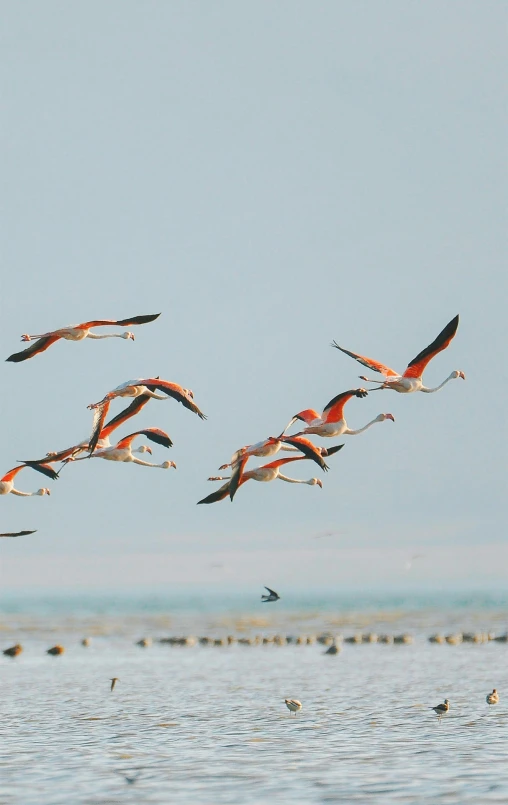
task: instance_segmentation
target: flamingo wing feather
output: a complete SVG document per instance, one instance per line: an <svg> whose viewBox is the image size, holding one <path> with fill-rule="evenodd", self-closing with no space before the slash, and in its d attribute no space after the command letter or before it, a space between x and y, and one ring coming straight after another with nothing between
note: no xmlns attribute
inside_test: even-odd
<svg viewBox="0 0 508 805"><path fill-rule="evenodd" d="M387 377L392 376L399 376L397 372L386 366L380 362L368 357L363 356L342 348L334 340L331 345L356 360L363 365L371 370L382 374Z"/></svg>
<svg viewBox="0 0 508 805"><path fill-rule="evenodd" d="M105 438L109 436L111 432L121 425L124 422L139 412L151 399L149 395L144 394L134 398L130 405L109 421L102 429L100 433L100 438Z"/></svg>
<svg viewBox="0 0 508 805"><path fill-rule="evenodd" d="M7 362L22 362L48 349L55 342L61 338L57 335L50 335L38 339L29 347L17 353L13 354L6 359Z"/></svg>
<svg viewBox="0 0 508 805"><path fill-rule="evenodd" d="M323 418L328 423L339 422L343 417L343 409L346 403L354 396L361 398L367 396L367 390L360 388L358 389L352 389L341 393L335 396L325 407L323 411Z"/></svg>
<svg viewBox="0 0 508 805"><path fill-rule="evenodd" d="M402 377L411 378L421 377L426 366L437 354L447 348L457 331L459 320L459 314L451 320L432 343L423 350L409 363L407 368Z"/></svg>
<svg viewBox="0 0 508 805"><path fill-rule="evenodd" d="M224 499L228 496L229 492L229 481L220 488L203 499L199 501L197 505L202 504L209 504L214 503L220 501Z"/></svg>
<svg viewBox="0 0 508 805"><path fill-rule="evenodd" d="M290 436L286 437L282 437L281 441L295 447L303 453L308 458L314 461L326 472L329 468L328 466L324 461L320 451L309 439L301 436L295 436L293 437Z"/></svg>

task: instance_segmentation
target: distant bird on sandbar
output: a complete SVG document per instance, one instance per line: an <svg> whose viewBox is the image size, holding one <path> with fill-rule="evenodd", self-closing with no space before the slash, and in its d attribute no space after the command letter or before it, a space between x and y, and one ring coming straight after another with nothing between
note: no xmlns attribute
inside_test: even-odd
<svg viewBox="0 0 508 805"><path fill-rule="evenodd" d="M108 412L111 401L117 397L139 397L143 395L159 400L166 400L169 396L176 400L189 410L196 414L203 420L207 418L193 401L193 390L183 388L178 384L157 378L139 378L125 382L106 394L103 399L87 407L95 411L94 416L91 436L89 442L89 450L92 451L95 447L98 436L101 432L105 418ZM156 394L157 390L164 393Z"/></svg>
<svg viewBox="0 0 508 805"><path fill-rule="evenodd" d="M325 438L345 435L357 435L363 432L376 423L389 419L394 422L394 417L391 413L381 414L358 430L351 430L348 426L343 414L344 405L353 397L364 398L368 393L364 388L357 388L340 393L327 403L321 415L313 409L305 409L294 415L282 433L281 438L289 427L298 420L303 421L308 427L294 435L298 436L314 434Z"/></svg>
<svg viewBox="0 0 508 805"><path fill-rule="evenodd" d="M499 694L497 693L497 689L493 689L492 693L488 694L486 698L486 702L490 705L494 705L499 703Z"/></svg>
<svg viewBox="0 0 508 805"><path fill-rule="evenodd" d="M17 496L37 496L50 495L50 490L47 488L42 488L35 492L22 492L14 488L14 477L28 465L22 464L7 472L0 480L0 495L5 495L11 493ZM39 464L31 468L41 473L54 480L58 478L57 474L51 467L46 464Z"/></svg>
<svg viewBox="0 0 508 805"><path fill-rule="evenodd" d="M112 692L114 689L116 684L119 680L119 678L118 678L114 677L116 678L111 678L111 682L110 691Z"/></svg>
<svg viewBox="0 0 508 805"><path fill-rule="evenodd" d="M298 711L302 709L302 705L300 701L293 699L284 699L285 703L290 712L295 714L295 717Z"/></svg>
<svg viewBox="0 0 508 805"><path fill-rule="evenodd" d="M20 352L12 354L6 360L10 362L19 362L24 361L46 350L57 341L61 339L72 341L80 341L86 338L97 339L116 337L134 340L134 333L126 332L119 334L111 334L97 335L90 332L91 328L106 326L131 326L145 324L153 321L158 318L160 314L140 316L118 320L94 320L79 324L67 326L63 328L38 335L22 335L20 339L24 342L36 340L35 344Z"/></svg>
<svg viewBox="0 0 508 805"><path fill-rule="evenodd" d="M176 468L176 463L172 461L166 461L161 464L155 464L138 459L132 454L148 452L150 454L153 452L149 446L144 445L132 450L132 442L139 435L146 435L154 441L163 446L169 448L172 443L168 435L162 430L155 428L148 428L136 432L125 437L116 444L116 445L101 449L97 449L88 456L77 458L71 456L67 459L67 463L88 460L88 458L100 458L112 461L123 462L131 462L143 466L167 469L171 467Z"/></svg>
<svg viewBox="0 0 508 805"><path fill-rule="evenodd" d="M10 657L15 657L19 655L23 650L21 644L15 644L15 645L7 649L3 650L3 654Z"/></svg>
<svg viewBox="0 0 508 805"><path fill-rule="evenodd" d="M64 653L65 650L63 646L56 644L56 645L50 648L45 652L48 654L54 656L58 656Z"/></svg>
<svg viewBox="0 0 508 805"><path fill-rule="evenodd" d="M273 602L281 599L277 592L265 586L265 588L268 592L268 595L264 594L261 597L262 602Z"/></svg>
<svg viewBox="0 0 508 805"><path fill-rule="evenodd" d="M12 538L22 536L29 535L37 532L35 531L37 530L32 530L30 531L27 530L18 532L10 533L0 533L0 537L8 537Z"/></svg>
<svg viewBox="0 0 508 805"><path fill-rule="evenodd" d="M459 322L459 315L456 315L446 326L432 343L418 354L408 365L404 373L400 375L394 370L373 359L354 353L343 348L334 341L331 345L353 358L363 365L375 372L382 374L385 378L381 385L371 390L391 389L400 393L409 393L420 391L427 393L432 393L438 391L448 382L453 379L460 378L465 379L465 373L460 370L455 370L438 386L434 388L423 387L422 375L428 363L440 352L447 348L456 333ZM382 382L375 379L370 379L364 376L359 378L368 382Z"/></svg>
<svg viewBox="0 0 508 805"><path fill-rule="evenodd" d="M430 709L434 710L438 717L440 718L449 711L449 700L445 698L444 703L438 705L431 708Z"/></svg>

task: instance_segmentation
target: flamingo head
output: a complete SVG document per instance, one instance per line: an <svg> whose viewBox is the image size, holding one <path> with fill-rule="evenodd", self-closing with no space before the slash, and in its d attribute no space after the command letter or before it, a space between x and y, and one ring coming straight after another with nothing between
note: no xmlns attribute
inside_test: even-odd
<svg viewBox="0 0 508 805"><path fill-rule="evenodd" d="M459 370L454 370L456 371L452 372L451 377L453 379L460 378L465 380L465 374L463 371Z"/></svg>
<svg viewBox="0 0 508 805"><path fill-rule="evenodd" d="M125 339L130 339L134 341L135 339L135 337L133 333L131 332L124 332L121 337Z"/></svg>
<svg viewBox="0 0 508 805"><path fill-rule="evenodd" d="M322 482L320 479L316 478L312 478L309 482L310 485L316 485L320 487L321 489L323 486Z"/></svg>
<svg viewBox="0 0 508 805"><path fill-rule="evenodd" d="M134 452L141 453L147 453L152 454L152 450L149 446L145 445L141 445L141 446L137 448Z"/></svg>
<svg viewBox="0 0 508 805"><path fill-rule="evenodd" d="M376 421L384 421L388 419L392 421L392 422L396 422L394 416L390 413L384 413L377 416Z"/></svg>
<svg viewBox="0 0 508 805"><path fill-rule="evenodd" d="M194 395L192 390L188 389L183 389L183 390L186 395L192 399L194 398Z"/></svg>
<svg viewBox="0 0 508 805"><path fill-rule="evenodd" d="M172 467L176 469L176 463L173 461L165 461L161 466L162 468L167 469Z"/></svg>
<svg viewBox="0 0 508 805"><path fill-rule="evenodd" d="M36 493L36 495L41 496L47 495L49 496L51 494L49 489L47 488L40 488Z"/></svg>

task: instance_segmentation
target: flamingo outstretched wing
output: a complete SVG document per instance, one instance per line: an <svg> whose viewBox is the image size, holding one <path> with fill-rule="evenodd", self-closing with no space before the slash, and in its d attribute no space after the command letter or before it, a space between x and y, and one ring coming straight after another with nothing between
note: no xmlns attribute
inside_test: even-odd
<svg viewBox="0 0 508 805"><path fill-rule="evenodd" d="M402 377L411 378L421 377L425 368L432 358L440 352L447 348L457 331L459 322L459 314L450 321L432 343L419 353L408 365Z"/></svg>
<svg viewBox="0 0 508 805"><path fill-rule="evenodd" d="M339 394L328 402L323 411L323 418L328 423L339 422L343 417L343 409L346 403L353 397L357 397L362 398L367 396L368 392L364 388L352 389Z"/></svg>
<svg viewBox="0 0 508 805"><path fill-rule="evenodd" d="M53 344L61 337L57 335L49 335L36 340L31 346L17 353L13 354L6 359L6 362L21 362L33 357L35 355L43 352L49 348Z"/></svg>
<svg viewBox="0 0 508 805"><path fill-rule="evenodd" d="M47 464L39 464L23 463L7 472L0 480L3 482L10 482L23 468L27 466L45 475L55 481L58 477L57 473Z"/></svg>
<svg viewBox="0 0 508 805"><path fill-rule="evenodd" d="M240 485L241 485L245 466L250 456L244 447L232 454L231 462L232 472L228 492L229 490L230 500L232 501Z"/></svg>
<svg viewBox="0 0 508 805"><path fill-rule="evenodd" d="M117 443L116 448L121 449L129 447L134 439L139 435L145 435L149 440L168 448L174 445L173 444L169 436L162 430L155 428L147 428L133 433L123 438Z"/></svg>
<svg viewBox="0 0 508 805"><path fill-rule="evenodd" d="M72 446L74 447L47 455L43 458L36 460L23 460L22 463L35 469L34 465L49 464L55 463L60 461L64 461L75 453L78 453L85 449L79 445Z"/></svg>
<svg viewBox="0 0 508 805"><path fill-rule="evenodd" d="M181 403L185 407L198 415L203 420L207 418L193 401L192 397L178 384L163 380L150 378L141 382L142 384L152 391L159 390Z"/></svg>
<svg viewBox="0 0 508 805"><path fill-rule="evenodd" d="M217 490L198 502L197 505L202 504L209 504L217 502L222 500L228 496L229 492L229 487L230 483L228 479L227 484L225 484Z"/></svg>
<svg viewBox="0 0 508 805"><path fill-rule="evenodd" d="M366 367L387 377L394 376L399 376L399 374L385 365L371 358L360 355L339 346L334 340L331 345L359 362Z"/></svg>
<svg viewBox="0 0 508 805"><path fill-rule="evenodd" d="M295 447L303 453L308 458L314 461L325 471L329 469L328 465L324 462L320 449L315 446L310 440L302 436L287 436L280 438L284 443Z"/></svg>
<svg viewBox="0 0 508 805"><path fill-rule="evenodd" d="M158 318L162 314L158 314L137 316L118 320L96 320L88 321L75 326L76 328L86 330L96 327L103 326L130 326L139 325L151 322Z"/></svg>

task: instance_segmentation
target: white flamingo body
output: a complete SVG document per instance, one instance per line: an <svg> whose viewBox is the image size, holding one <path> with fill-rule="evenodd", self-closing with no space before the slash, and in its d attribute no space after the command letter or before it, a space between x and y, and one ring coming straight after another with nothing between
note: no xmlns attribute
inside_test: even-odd
<svg viewBox="0 0 508 805"><path fill-rule="evenodd" d="M365 431L374 424L388 419L395 421L393 415L389 413L379 415L360 429L354 430L349 428L343 414L344 405L353 397L363 398L367 396L367 390L360 388L346 391L333 398L325 407L321 415L313 409L305 409L294 416L284 430L283 434L295 422L299 420L304 422L308 426L295 435L309 435L313 434L328 438L344 435L357 435Z"/></svg>
<svg viewBox="0 0 508 805"><path fill-rule="evenodd" d="M225 464L220 466L219 469L222 470L232 466L234 459L240 454L245 457L269 457L277 454L280 450L290 452L298 452L297 448L284 445L280 439L269 438L254 444L243 447L233 455L233 459L231 463Z"/></svg>
<svg viewBox="0 0 508 805"><path fill-rule="evenodd" d="M176 468L176 463L172 461L166 461L161 464L155 464L141 460L135 457L134 453L152 453L151 447L145 445L132 449L132 441L139 435L151 435L156 438L159 444L168 447L172 445L168 435L156 428L149 428L131 434L119 441L116 445L97 450L91 454L91 458L101 458L106 460L126 463L130 462L144 466L167 469L171 467ZM76 459L72 457L68 461L78 461L87 460L89 457L85 457Z"/></svg>

